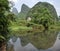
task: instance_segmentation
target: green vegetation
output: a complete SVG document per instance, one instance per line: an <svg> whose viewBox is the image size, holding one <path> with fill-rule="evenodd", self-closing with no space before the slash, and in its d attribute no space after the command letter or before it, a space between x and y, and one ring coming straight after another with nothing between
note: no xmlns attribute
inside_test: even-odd
<svg viewBox="0 0 60 51"><path fill-rule="evenodd" d="M0 47L1 51L4 51L4 48L6 50L5 46L6 48L6 44L8 33L8 20L5 14L6 11L10 12L9 11L9 4L8 0L0 0ZM3 48L2 49L2 47L3 47Z"/></svg>
<svg viewBox="0 0 60 51"><path fill-rule="evenodd" d="M7 32L8 28L7 30L8 26L8 20L6 16L5 17L5 12L10 10L9 9L8 2L9 4L8 0L4 1L5 0L0 0L0 6L1 4L0 9L0 35L6 38L5 34L6 36L7 34ZM3 3L4 3L4 4L3 5Z"/></svg>
<svg viewBox="0 0 60 51"><path fill-rule="evenodd" d="M58 29L59 26L56 26L56 24L58 22L58 17L56 11L53 5L50 4L46 2L38 2L33 8L29 9L29 7L24 4L22 5L21 12L18 14L18 18L16 18L16 21L17 23L15 25L17 24L17 27L19 27L19 26L22 27L22 30L24 27L27 27L27 31L30 26L32 29L33 30L36 31L37 30L37 31L41 31L42 30L43 31L45 29L47 30L47 29ZM31 17L31 21L27 21L28 20L28 17ZM56 26L56 28L52 28L53 26ZM47 8L47 7L49 7ZM60 24L58 23L58 24ZM20 16L19 15L20 15ZM42 27L42 28L41 28ZM13 28L14 29L14 28ZM18 29L19 30L19 29ZM37 29L38 29L38 30Z"/></svg>
<svg viewBox="0 0 60 51"><path fill-rule="evenodd" d="M26 39L30 40L28 41L30 42L35 46L40 49L45 49L51 47L55 41L56 37L56 32L54 32L56 30L60 30L60 19L58 22L58 18L55 8L54 9L53 5L50 4L45 2L38 2L34 7L30 9L30 8L23 4L22 7L21 12L19 14L15 15L15 13L10 12L9 9L10 9L8 0L0 0L0 46L1 48L3 43L4 45L7 43L4 43L8 40L7 39L14 35L17 36L21 37L26 36L28 37ZM51 32L51 34L45 31L46 30L51 30L49 31L55 30L53 32L52 34ZM29 16L31 19L32 20L28 20ZM42 33L43 32L45 33Z"/></svg>
<svg viewBox="0 0 60 51"><path fill-rule="evenodd" d="M17 16L12 15L14 16L12 16L15 21L10 21L10 24L8 29L9 29L11 34L16 34L14 33L21 35L22 33L22 36L26 35L27 32L41 32L45 30L60 30L59 26L60 28L60 25L58 19L58 18L55 8L54 9L53 5L50 4L45 2L38 2L33 8L29 9L29 7L24 4L23 3L21 11L22 12L18 13L22 15L18 16L18 19ZM31 16L31 20L29 21L27 21L29 16L30 18ZM48 7L48 8L47 9L47 7ZM23 15L23 13L24 13L24 14Z"/></svg>

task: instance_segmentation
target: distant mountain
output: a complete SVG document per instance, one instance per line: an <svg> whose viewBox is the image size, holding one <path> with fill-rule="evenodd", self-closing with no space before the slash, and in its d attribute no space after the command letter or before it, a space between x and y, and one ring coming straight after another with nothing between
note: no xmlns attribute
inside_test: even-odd
<svg viewBox="0 0 60 51"><path fill-rule="evenodd" d="M12 12L16 15L18 15L18 10L14 7L12 10Z"/></svg>
<svg viewBox="0 0 60 51"><path fill-rule="evenodd" d="M23 4L21 8L21 11L18 15L19 18L24 19L25 19L27 14L30 9L27 5Z"/></svg>
<svg viewBox="0 0 60 51"><path fill-rule="evenodd" d="M23 13L27 13L29 10L30 9L27 5L23 4L21 8L21 12Z"/></svg>

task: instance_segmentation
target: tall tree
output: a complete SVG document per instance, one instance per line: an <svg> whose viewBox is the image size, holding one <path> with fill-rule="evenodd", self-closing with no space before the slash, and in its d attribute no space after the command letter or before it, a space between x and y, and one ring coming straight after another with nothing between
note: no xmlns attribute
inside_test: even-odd
<svg viewBox="0 0 60 51"><path fill-rule="evenodd" d="M8 11L9 11L9 4L8 0L0 0L0 50L2 51L6 51L6 41L8 33L8 20L6 16L5 17L5 12Z"/></svg>

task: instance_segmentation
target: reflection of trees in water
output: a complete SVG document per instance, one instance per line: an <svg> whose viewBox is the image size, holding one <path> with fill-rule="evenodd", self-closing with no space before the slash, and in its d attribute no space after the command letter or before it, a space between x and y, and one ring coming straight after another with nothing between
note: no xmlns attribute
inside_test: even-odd
<svg viewBox="0 0 60 51"><path fill-rule="evenodd" d="M59 41L60 39L60 31L58 35Z"/></svg>
<svg viewBox="0 0 60 51"><path fill-rule="evenodd" d="M7 51L14 51L14 45L9 42L7 43L9 43L7 47Z"/></svg>
<svg viewBox="0 0 60 51"><path fill-rule="evenodd" d="M25 37L20 37L22 46L24 46L28 44L29 42L29 38L28 40L27 36L23 36Z"/></svg>
<svg viewBox="0 0 60 51"><path fill-rule="evenodd" d="M17 41L17 37L15 36L13 36L12 39L13 42L16 42Z"/></svg>
<svg viewBox="0 0 60 51"><path fill-rule="evenodd" d="M25 36L20 36L20 38L22 46L24 46L28 44L29 43L33 44L36 48L41 49L46 49L52 46L53 46L53 45L55 42L58 32L52 31L45 31L43 32L39 32L27 33L27 35ZM14 50L13 46L14 47L11 43L10 45L11 45L8 49L8 51L11 50L9 51L14 51ZM15 36L12 41L14 42L12 43L16 42L17 38Z"/></svg>
<svg viewBox="0 0 60 51"><path fill-rule="evenodd" d="M13 36L9 39L11 40L7 42L7 51L14 51L14 43L17 41L17 37L15 36Z"/></svg>
<svg viewBox="0 0 60 51"><path fill-rule="evenodd" d="M27 36L25 36L21 37L22 45L24 46L28 44L29 42L33 44L33 45L39 49L46 49L52 46L53 46L53 45L55 42L58 32L52 31L46 31L42 32L37 32L29 34L29 32Z"/></svg>

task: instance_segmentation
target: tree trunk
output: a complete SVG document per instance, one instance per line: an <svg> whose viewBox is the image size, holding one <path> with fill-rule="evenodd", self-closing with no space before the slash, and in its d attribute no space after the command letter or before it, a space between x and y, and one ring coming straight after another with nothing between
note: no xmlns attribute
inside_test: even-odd
<svg viewBox="0 0 60 51"><path fill-rule="evenodd" d="M6 51L6 43L3 42L1 45L0 51Z"/></svg>

